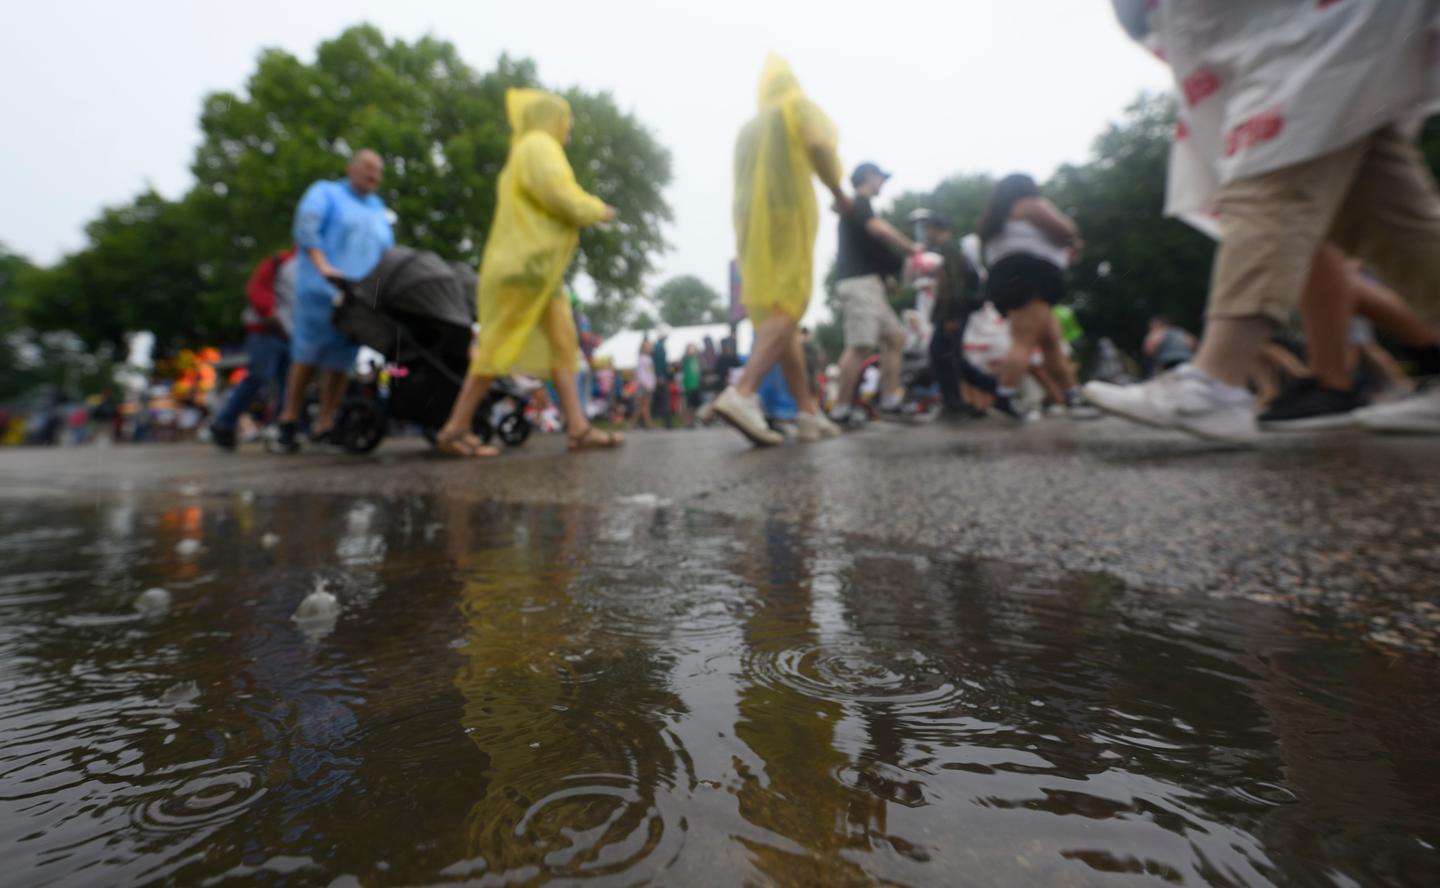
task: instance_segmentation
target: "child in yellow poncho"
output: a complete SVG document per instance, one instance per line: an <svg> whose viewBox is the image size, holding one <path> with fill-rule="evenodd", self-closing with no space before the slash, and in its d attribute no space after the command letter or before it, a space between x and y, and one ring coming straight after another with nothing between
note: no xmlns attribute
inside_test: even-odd
<svg viewBox="0 0 1440 888"><path fill-rule="evenodd" d="M740 380L717 398L713 411L757 445L780 444L784 437L767 427L756 396L760 383L778 360L798 406L797 425L801 440L812 440L840 433L819 411L806 379L805 360L797 326L809 304L813 281L813 253L819 215L811 175L818 177L834 197L837 209L847 209L850 201L841 188L836 129L823 112L805 96L787 63L773 54L767 59L760 81L758 114L741 129L735 152L734 218L744 303L756 329L755 343Z"/></svg>
<svg viewBox="0 0 1440 888"><path fill-rule="evenodd" d="M482 259L478 289L479 333L468 376L436 443L443 451L458 456L495 456L499 451L482 445L472 432L475 413L495 378L516 371L551 378L563 409L571 450L617 446L623 438L591 428L580 405L576 379L578 340L569 303L562 288L563 276L577 248L579 228L614 219L615 210L579 187L563 150L570 137L571 113L565 99L539 90L511 89L506 94L506 109L513 136L509 155L497 183L497 207Z"/></svg>

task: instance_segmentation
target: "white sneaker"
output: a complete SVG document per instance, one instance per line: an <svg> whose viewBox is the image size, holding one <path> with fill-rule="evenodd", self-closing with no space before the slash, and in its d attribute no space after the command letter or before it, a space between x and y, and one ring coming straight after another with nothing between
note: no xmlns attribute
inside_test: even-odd
<svg viewBox="0 0 1440 888"><path fill-rule="evenodd" d="M826 417L832 424L841 429L842 433L846 430L856 430L864 427L866 423L865 413L862 409L851 407L833 410Z"/></svg>
<svg viewBox="0 0 1440 888"><path fill-rule="evenodd" d="M1246 445L1254 443L1259 435L1252 396L1230 399L1220 397L1216 383L1194 370L1183 366L1143 384L1123 386L1094 381L1084 385L1083 394L1088 402L1103 411L1158 428L1181 430L1199 437L1226 443Z"/></svg>
<svg viewBox="0 0 1440 888"><path fill-rule="evenodd" d="M1388 403L1379 404L1354 411L1351 415L1361 428L1374 432L1404 434L1440 434L1440 381L1432 380L1424 384L1411 395Z"/></svg>
<svg viewBox="0 0 1440 888"><path fill-rule="evenodd" d="M812 442L841 435L842 431L839 426L832 422L820 412L810 414L798 412L796 418L797 440L804 442Z"/></svg>
<svg viewBox="0 0 1440 888"><path fill-rule="evenodd" d="M714 414L741 433L757 446L774 446L784 443L784 436L769 427L760 408L758 396L742 397L732 386L726 388L713 403Z"/></svg>

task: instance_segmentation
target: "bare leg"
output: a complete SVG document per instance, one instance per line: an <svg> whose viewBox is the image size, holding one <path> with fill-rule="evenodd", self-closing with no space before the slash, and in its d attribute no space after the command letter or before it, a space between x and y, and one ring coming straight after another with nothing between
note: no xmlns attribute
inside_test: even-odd
<svg viewBox="0 0 1440 888"><path fill-rule="evenodd" d="M593 446L613 446L623 442L623 436L617 433L591 432L591 426L585 413L578 386L578 367L572 363L579 350L578 336L574 325L572 312L568 300L558 296L551 300L541 320L541 329L549 344L552 355L561 357L552 368L552 382L565 424L570 449L579 449L578 445Z"/></svg>
<svg viewBox="0 0 1440 888"><path fill-rule="evenodd" d="M1065 404L1065 388L1057 382L1051 368L1045 362L1040 365L1029 367L1029 373L1040 385L1044 391L1046 396L1052 403L1061 405Z"/></svg>
<svg viewBox="0 0 1440 888"><path fill-rule="evenodd" d="M344 397L348 384L348 375L345 371L326 370L321 379L319 413L316 423L316 432L326 431L334 426L340 404Z"/></svg>
<svg viewBox="0 0 1440 888"><path fill-rule="evenodd" d="M473 429L475 414L487 395L495 378L491 377L468 375L465 379L461 390L454 403L449 417L439 433L440 437L456 437L470 434Z"/></svg>
<svg viewBox="0 0 1440 888"><path fill-rule="evenodd" d="M896 393L900 386L899 380L905 340L904 334L895 334L888 337L884 342L879 363L880 369L880 395L883 401Z"/></svg>
<svg viewBox="0 0 1440 888"><path fill-rule="evenodd" d="M1212 318L1208 320L1193 365L1214 380L1234 387L1243 387L1247 376L1275 328L1274 322L1265 316Z"/></svg>
<svg viewBox="0 0 1440 888"><path fill-rule="evenodd" d="M1349 272L1343 254L1333 246L1323 245L1317 254L1301 298L1302 322L1308 346L1309 367L1316 380L1330 389L1347 390L1353 388L1350 363L1349 324L1353 311L1353 298Z"/></svg>
<svg viewBox="0 0 1440 888"><path fill-rule="evenodd" d="M1029 369L1031 356L1053 318L1048 304L1042 300L1037 299L1020 308L1012 311L1008 315L1011 331L1012 346L1000 364L999 383L1004 390L1013 391L1018 389Z"/></svg>
<svg viewBox="0 0 1440 888"><path fill-rule="evenodd" d="M1254 362L1248 374L1249 379L1254 385L1256 392L1256 401L1262 407L1268 407L1278 396L1280 391L1279 372L1276 367L1262 354Z"/></svg>
<svg viewBox="0 0 1440 888"><path fill-rule="evenodd" d="M305 393L316 372L316 366L295 363L291 366L286 385L286 394L284 408L278 420L281 424L298 422L301 411L303 407Z"/></svg>
<svg viewBox="0 0 1440 888"><path fill-rule="evenodd" d="M962 397L967 405L972 408L987 409L993 405L993 396L986 392L966 382L962 382L961 387Z"/></svg>
<svg viewBox="0 0 1440 888"><path fill-rule="evenodd" d="M1375 326L1393 335L1412 348L1424 348L1440 344L1440 337L1434 328L1424 323L1398 294L1381 284L1357 275L1352 280L1352 288L1355 299L1355 312L1373 322Z"/></svg>
<svg viewBox="0 0 1440 888"><path fill-rule="evenodd" d="M799 413L812 414L816 413L816 403L808 376L802 341L798 334L791 336L790 345L781 352L780 361L782 371L797 405Z"/></svg>
<svg viewBox="0 0 1440 888"><path fill-rule="evenodd" d="M1409 377L1392 356L1382 347L1374 342L1369 342L1359 348L1356 355L1357 360L1365 360L1381 371L1391 386L1402 391L1407 390L1412 386Z"/></svg>
<svg viewBox="0 0 1440 888"><path fill-rule="evenodd" d="M1042 335L1040 345L1044 366L1051 384L1051 397L1061 404L1065 403L1065 396L1078 384L1074 364L1065 356L1063 344L1063 335L1058 321L1051 311L1049 322ZM1058 389L1060 397L1056 399L1054 389Z"/></svg>
<svg viewBox="0 0 1440 888"><path fill-rule="evenodd" d="M858 347L848 347L843 350L839 362L839 373L837 397L835 407L840 408L847 408L852 405L864 361L871 349Z"/></svg>
<svg viewBox="0 0 1440 888"><path fill-rule="evenodd" d="M737 393L747 398L756 394L765 377L788 347L795 334L797 321L777 310L767 317L756 331L755 342L749 359L744 366L740 378L735 387Z"/></svg>
<svg viewBox="0 0 1440 888"><path fill-rule="evenodd" d="M637 388L638 410L636 424L648 429L652 428L651 409L654 395L653 391L649 391ZM643 356L641 360L647 360Z"/></svg>
<svg viewBox="0 0 1440 888"><path fill-rule="evenodd" d="M589 425L580 401L577 382L573 370L558 369L553 372L552 381L566 426L572 435L578 431L582 431Z"/></svg>

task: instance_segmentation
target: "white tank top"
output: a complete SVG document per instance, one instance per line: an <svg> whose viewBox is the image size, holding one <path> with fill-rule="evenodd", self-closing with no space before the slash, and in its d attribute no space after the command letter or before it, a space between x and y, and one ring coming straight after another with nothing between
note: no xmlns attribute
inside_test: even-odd
<svg viewBox="0 0 1440 888"><path fill-rule="evenodd" d="M992 266L1002 259L1015 254L1028 254L1049 262L1063 269L1069 265L1069 253L1067 248L1056 245L1047 235L1036 226L1029 222L1012 219L1006 222L1004 229L985 244L985 256L987 264Z"/></svg>

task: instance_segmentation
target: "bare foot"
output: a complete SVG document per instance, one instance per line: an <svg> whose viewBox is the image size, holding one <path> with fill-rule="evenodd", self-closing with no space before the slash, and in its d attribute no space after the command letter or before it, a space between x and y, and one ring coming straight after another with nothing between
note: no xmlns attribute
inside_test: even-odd
<svg viewBox="0 0 1440 888"><path fill-rule="evenodd" d="M448 432L442 431L437 435L436 446L440 451L450 456L461 458L493 458L499 455L498 449L484 445L477 436L471 433L463 432Z"/></svg>
<svg viewBox="0 0 1440 888"><path fill-rule="evenodd" d="M624 435L617 432L609 432L597 429L593 426L588 425L577 434L567 435L567 450L574 451L597 449L613 449L624 444Z"/></svg>

